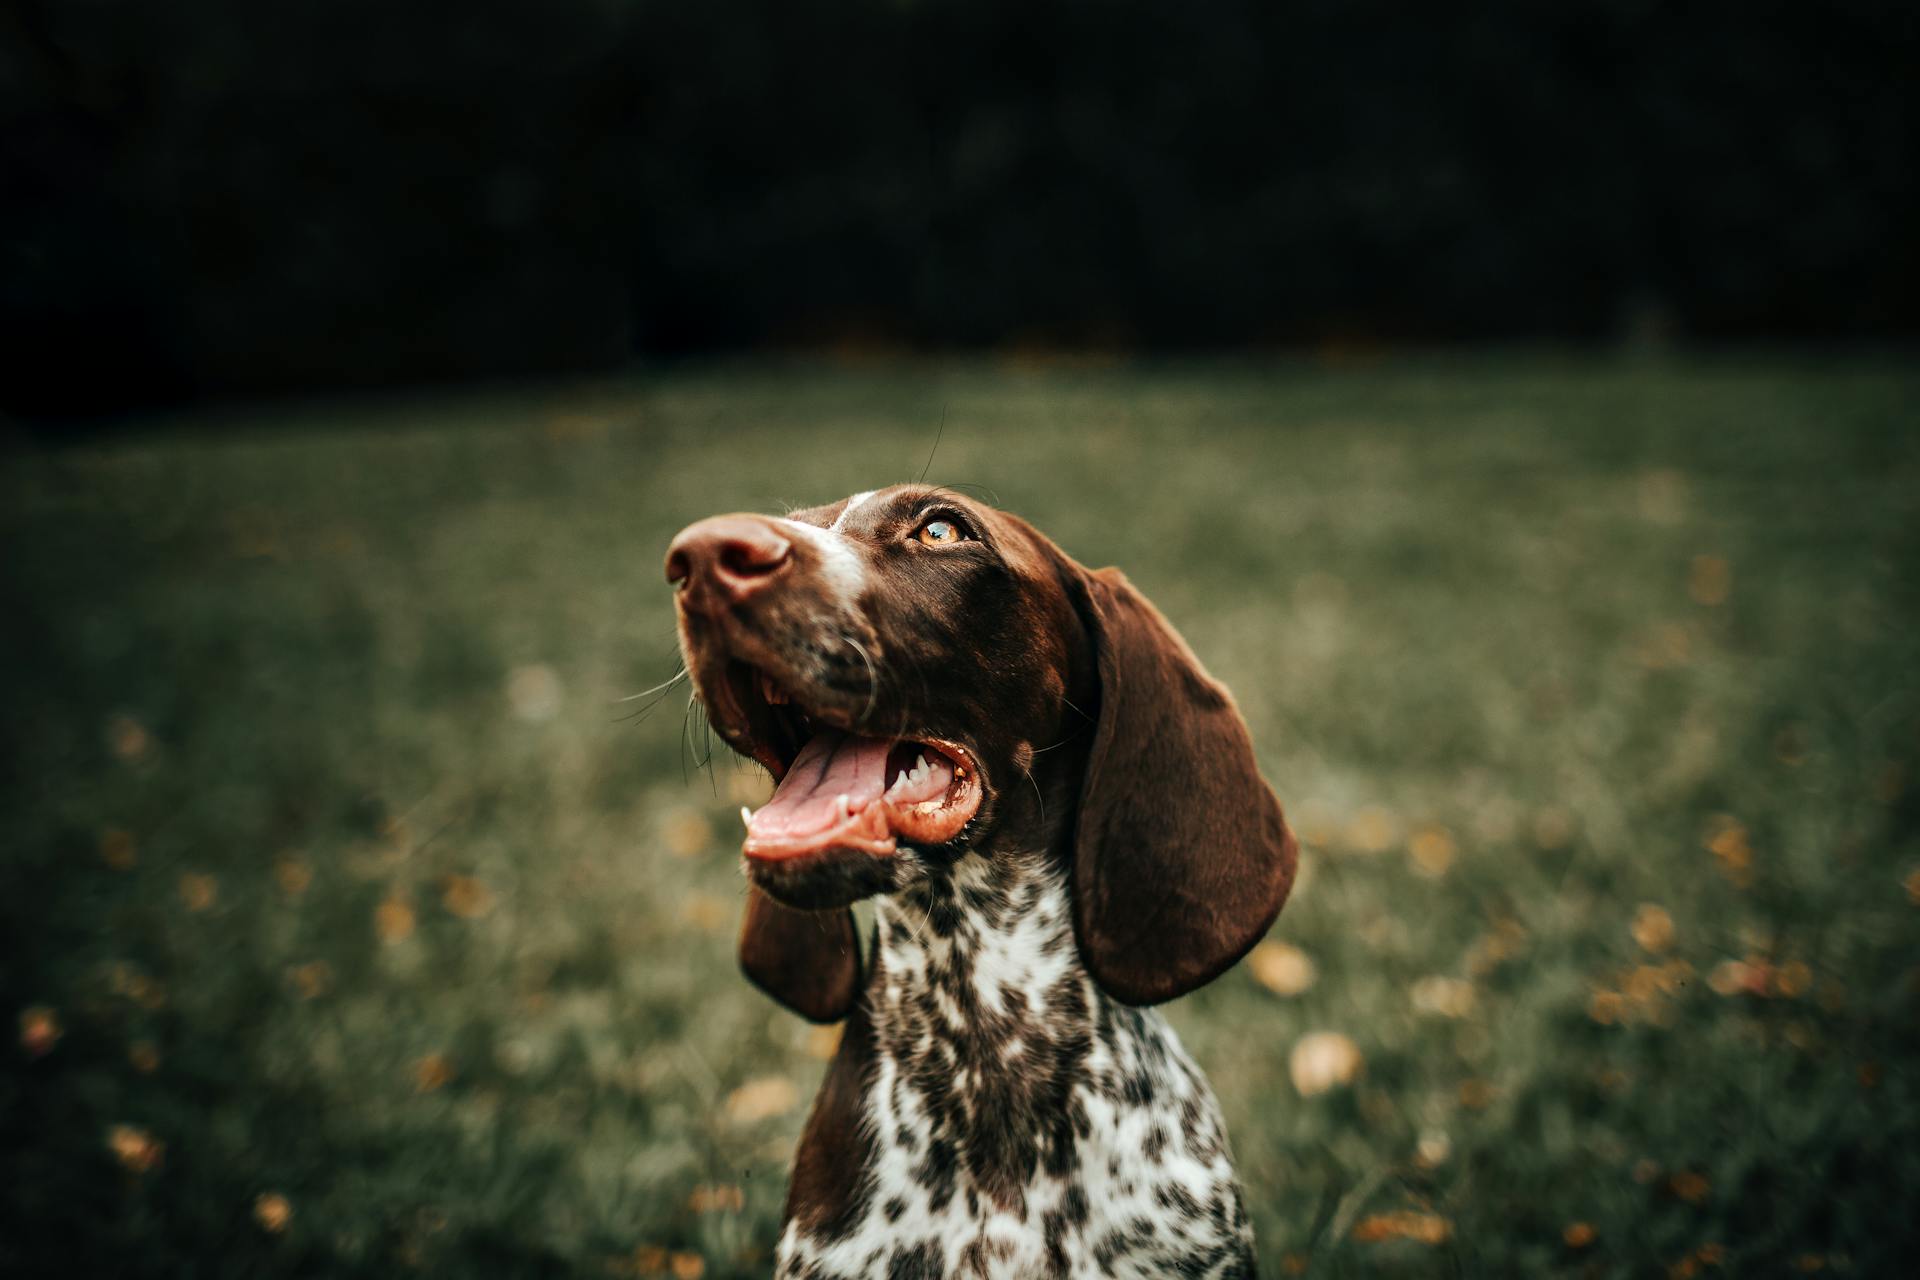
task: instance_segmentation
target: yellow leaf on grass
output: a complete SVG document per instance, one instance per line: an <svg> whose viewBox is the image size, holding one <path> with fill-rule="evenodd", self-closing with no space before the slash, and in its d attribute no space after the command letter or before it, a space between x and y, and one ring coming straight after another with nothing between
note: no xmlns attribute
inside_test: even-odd
<svg viewBox="0 0 1920 1280"><path fill-rule="evenodd" d="M1690 1203L1701 1203L1710 1191L1710 1183L1705 1176L1693 1171L1682 1171L1674 1174L1669 1181L1669 1188L1675 1196Z"/></svg>
<svg viewBox="0 0 1920 1280"><path fill-rule="evenodd" d="M162 1165L165 1157L165 1144L154 1138L150 1132L138 1126L117 1123L107 1130L107 1145L123 1167L136 1174L145 1174Z"/></svg>
<svg viewBox="0 0 1920 1280"><path fill-rule="evenodd" d="M123 871L132 869L137 863L137 852L133 836L123 829L111 828L102 833L100 840L100 852L103 860L111 869Z"/></svg>
<svg viewBox="0 0 1920 1280"><path fill-rule="evenodd" d="M259 1195L254 1202L253 1211L256 1222L267 1232L276 1234L285 1230L292 1216L292 1207L285 1196L276 1192L266 1192Z"/></svg>
<svg viewBox="0 0 1920 1280"><path fill-rule="evenodd" d="M1432 1246L1444 1243L1450 1238L1452 1230L1449 1220L1437 1215L1407 1210L1370 1215L1361 1219L1352 1229L1351 1236L1358 1242L1377 1242L1396 1239L1405 1239Z"/></svg>
<svg viewBox="0 0 1920 1280"><path fill-rule="evenodd" d="M1366 806L1356 812L1346 827L1345 838L1348 845L1358 852L1374 854L1383 852L1392 846L1396 839L1397 824L1392 814L1381 806Z"/></svg>
<svg viewBox="0 0 1920 1280"><path fill-rule="evenodd" d="M275 876L281 891L291 897L302 896L310 885L312 878L311 868L304 862L296 858L281 858L275 865Z"/></svg>
<svg viewBox="0 0 1920 1280"><path fill-rule="evenodd" d="M1249 971L1256 981L1277 995L1288 997L1300 994L1311 988L1317 978L1317 969L1311 958L1298 948L1283 942L1263 941L1246 957Z"/></svg>
<svg viewBox="0 0 1920 1280"><path fill-rule="evenodd" d="M714 837L711 825L703 814L691 808L681 808L669 814L662 827L662 835L670 851L676 856L685 858L699 855L711 847Z"/></svg>
<svg viewBox="0 0 1920 1280"><path fill-rule="evenodd" d="M776 1075L755 1078L734 1089L727 1098L725 1108L730 1119L739 1124L752 1124L780 1115L792 1109L798 1101L798 1091L793 1082L785 1077Z"/></svg>
<svg viewBox="0 0 1920 1280"><path fill-rule="evenodd" d="M833 1059L838 1049L842 1035L842 1024L837 1024L811 1026L807 1028L804 1044L804 1050L808 1056L822 1060Z"/></svg>
<svg viewBox="0 0 1920 1280"><path fill-rule="evenodd" d="M37 1004L24 1009L19 1016L20 1044L30 1056L40 1057L50 1052L63 1036L64 1031L57 1014L51 1007Z"/></svg>
<svg viewBox="0 0 1920 1280"><path fill-rule="evenodd" d="M1351 1083L1362 1071L1365 1062L1354 1040L1339 1032L1321 1031L1308 1034L1295 1043L1289 1057L1289 1072L1296 1090L1303 1096L1314 1096Z"/></svg>
<svg viewBox="0 0 1920 1280"><path fill-rule="evenodd" d="M688 1198L687 1208L694 1213L737 1212L744 1208L744 1194L742 1188L733 1184L703 1184L695 1188Z"/></svg>
<svg viewBox="0 0 1920 1280"><path fill-rule="evenodd" d="M1465 1017L1473 1011L1476 1003L1475 988L1464 980L1431 974L1415 982L1411 990L1412 1003L1417 1012L1457 1019Z"/></svg>
<svg viewBox="0 0 1920 1280"><path fill-rule="evenodd" d="M206 911L215 905L218 899L218 882L215 877L201 873L185 873L180 878L178 888L182 902L189 911L197 913Z"/></svg>
<svg viewBox="0 0 1920 1280"><path fill-rule="evenodd" d="M1727 560L1717 555L1703 554L1694 556L1691 562L1688 581L1689 594L1696 603L1711 607L1725 603L1731 592L1731 569Z"/></svg>
<svg viewBox="0 0 1920 1280"><path fill-rule="evenodd" d="M289 968L288 978L303 1000L313 1000L325 994L332 986L332 974L330 966L324 961L313 961Z"/></svg>
<svg viewBox="0 0 1920 1280"><path fill-rule="evenodd" d="M1430 878L1438 878L1446 874L1455 859L1457 848L1453 839L1445 829L1437 826L1427 826L1416 831L1408 842L1409 855L1419 873Z"/></svg>
<svg viewBox="0 0 1920 1280"><path fill-rule="evenodd" d="M439 1054L430 1054L418 1060L413 1066L413 1075L417 1092L424 1093L436 1091L450 1082L454 1076L453 1068L446 1058Z"/></svg>
<svg viewBox="0 0 1920 1280"><path fill-rule="evenodd" d="M119 714L109 718L105 733L108 748L115 757L125 762L134 762L147 755L151 747L151 737L147 729L140 721L129 715Z"/></svg>
<svg viewBox="0 0 1920 1280"><path fill-rule="evenodd" d="M441 881L443 902L448 911L463 919L477 919L487 914L492 908L494 900L491 892L484 883L470 876L448 875Z"/></svg>
<svg viewBox="0 0 1920 1280"><path fill-rule="evenodd" d="M1631 933L1636 943L1646 951L1657 953L1665 951L1672 943L1675 931L1672 917L1663 907L1653 903L1643 903L1637 908L1631 927Z"/></svg>
<svg viewBox="0 0 1920 1280"><path fill-rule="evenodd" d="M416 920L412 906L400 898L390 897L381 902L375 911L375 930L381 941L390 944L404 941L414 932Z"/></svg>
<svg viewBox="0 0 1920 1280"><path fill-rule="evenodd" d="M730 903L711 894L693 891L681 903L680 915L683 920L697 928L710 932L724 931L728 926L733 912Z"/></svg>

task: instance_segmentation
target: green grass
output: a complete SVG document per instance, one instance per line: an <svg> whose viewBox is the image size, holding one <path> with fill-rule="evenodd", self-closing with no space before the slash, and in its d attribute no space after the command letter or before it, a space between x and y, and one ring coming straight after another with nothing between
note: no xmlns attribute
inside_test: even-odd
<svg viewBox="0 0 1920 1280"><path fill-rule="evenodd" d="M740 892L731 811L762 784L709 751L679 703L619 702L675 671L662 548L682 523L717 510L812 502L917 474L945 417L931 478L984 484L1090 564L1121 564L1237 693L1305 848L1302 881L1274 932L1317 966L1310 989L1280 997L1241 967L1170 1013L1225 1105L1268 1272L1305 1264L1317 1275L1776 1274L1800 1265L1887 1275L1912 1258L1920 1180L1920 644L1920 379L1891 363L1737 359L1652 367L1534 357L1317 369L720 368L546 391L219 416L0 459L6 707L0 977L8 1035L0 1050L0 1271L178 1275L582 1274L703 1263L707 1277L764 1275L795 1135L822 1067L820 1040L737 977L730 948ZM1353 1085L1302 1097L1289 1078L1289 1051L1312 1030L1343 1032L1366 1062ZM107 1147L115 1124L165 1143L163 1162L138 1173ZM1367 1239L1400 1210L1446 1220L1446 1240ZM1667 912L1672 937L1658 953L1635 939L1642 903ZM255 1220L260 1195L284 1195L293 1215L277 1234ZM1744 972L1765 994L1716 992Z"/></svg>

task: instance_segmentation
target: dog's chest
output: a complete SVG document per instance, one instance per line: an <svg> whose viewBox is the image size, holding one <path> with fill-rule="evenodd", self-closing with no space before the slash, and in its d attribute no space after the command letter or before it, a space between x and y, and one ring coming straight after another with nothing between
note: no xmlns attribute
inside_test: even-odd
<svg viewBox="0 0 1920 1280"><path fill-rule="evenodd" d="M1252 1263L1248 1231L1217 1106L1202 1076L1159 1015L1116 1004L1102 995L1078 962L1062 888L1032 864L957 875L948 892L891 901L878 912L875 972L867 993L872 1054L861 1073L853 1117L861 1133L861 1168L846 1202L830 1220L795 1212L781 1241L779 1275L792 1277L877 1276L1075 1277L1248 1274Z"/></svg>

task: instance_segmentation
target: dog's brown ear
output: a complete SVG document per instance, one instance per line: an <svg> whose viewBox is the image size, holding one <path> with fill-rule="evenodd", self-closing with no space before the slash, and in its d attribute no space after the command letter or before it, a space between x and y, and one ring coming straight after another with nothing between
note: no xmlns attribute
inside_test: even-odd
<svg viewBox="0 0 1920 1280"><path fill-rule="evenodd" d="M739 958L742 971L757 986L787 1008L816 1023L841 1021L851 1011L859 990L859 955L854 920L850 909L813 912L786 907L749 884L747 905L739 942Z"/></svg>
<svg viewBox="0 0 1920 1280"><path fill-rule="evenodd" d="M1080 610L1096 647L1100 692L1096 732L1083 783L1073 857L1075 924L1084 962L1105 991L1130 1004L1154 1004L1194 990L1225 971L1260 939L1282 906L1293 881L1298 851L1275 796L1258 772L1247 728L1228 690L1212 679L1169 623L1117 570L1079 571Z"/></svg>

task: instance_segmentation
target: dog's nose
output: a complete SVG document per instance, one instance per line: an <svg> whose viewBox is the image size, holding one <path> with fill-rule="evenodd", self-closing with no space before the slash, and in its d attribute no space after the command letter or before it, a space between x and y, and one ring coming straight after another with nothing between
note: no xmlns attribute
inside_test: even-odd
<svg viewBox="0 0 1920 1280"><path fill-rule="evenodd" d="M792 544L764 517L731 515L704 519L684 529L670 544L665 563L666 579L675 586L688 608L705 611L740 601L771 583L791 561Z"/></svg>

